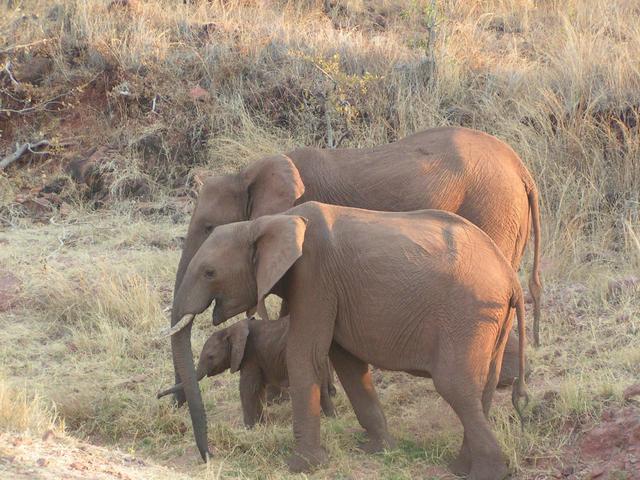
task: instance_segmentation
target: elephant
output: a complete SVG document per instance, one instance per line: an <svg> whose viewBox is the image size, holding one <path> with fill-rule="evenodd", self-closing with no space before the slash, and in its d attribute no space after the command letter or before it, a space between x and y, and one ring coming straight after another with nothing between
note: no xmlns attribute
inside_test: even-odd
<svg viewBox="0 0 640 480"><path fill-rule="evenodd" d="M425 209L437 209L456 213L478 226L494 240L514 269L518 269L532 224L534 236L534 261L529 285L534 303L534 339L537 346L542 288L539 275L540 239L540 217L536 184L518 156L508 145L494 137L478 131L457 127L439 127L417 133L394 143L367 149L326 149L304 148L258 160L237 174L209 177L202 186L188 229L177 271L174 290L174 299L189 264L201 245L215 227L233 222L254 219L267 214L281 213L295 205L314 200L324 203L382 211L409 211ZM182 360L192 364L189 330L173 337L171 345L177 384L182 379L181 368L193 381L194 366L178 365ZM517 357L508 354L504 361L510 365L504 372L517 370ZM185 402L185 392L178 392L174 398L178 406ZM510 385L514 377L508 376L500 380L500 385ZM171 328L180 319L175 312L171 318ZM512 346L517 344L517 338L512 334L508 340ZM202 405L194 405L190 409L203 411ZM191 398L195 403L200 394L193 392Z"/></svg>
<svg viewBox="0 0 640 480"><path fill-rule="evenodd" d="M200 355L196 373L199 382L206 376L214 377L229 369L231 373L240 371L240 395L245 426L252 429L257 422L264 420L261 412L266 401L266 387L270 385L278 387L288 387L288 379L286 363L286 340L290 317L286 316L270 322L253 318L245 318L227 328L217 331L208 338L204 345ZM320 403L323 413L328 417L335 417L335 411L330 392L332 388L330 375L331 369L328 363L325 373L321 377ZM178 384L157 394L157 399L182 389L182 385Z"/></svg>
<svg viewBox="0 0 640 480"><path fill-rule="evenodd" d="M508 468L487 420L515 310L518 321L518 376L513 385L512 400L521 416L520 399L528 399L525 386L525 324L523 295L517 274L492 239L468 220L445 211L381 212L308 202L278 214L216 227L189 263L175 298L175 312L180 318L172 332L174 338L191 328L194 317L214 303L213 321L216 325L263 302L266 296L273 293L287 302L290 320L286 349L286 358L293 409L294 452L288 461L291 472L305 471L327 459L320 441L320 396L322 367L328 355L369 441L362 448L371 453L394 447L372 380L369 365L432 378L437 392L449 403L461 421L465 431L461 449L453 465L454 472L476 480L504 478ZM194 431L203 459L207 454L206 417L195 418Z"/></svg>

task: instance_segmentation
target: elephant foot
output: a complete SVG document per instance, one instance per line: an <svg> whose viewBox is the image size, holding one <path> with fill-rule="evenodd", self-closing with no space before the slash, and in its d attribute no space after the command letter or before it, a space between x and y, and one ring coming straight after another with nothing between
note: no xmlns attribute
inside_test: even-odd
<svg viewBox="0 0 640 480"><path fill-rule="evenodd" d="M450 469L456 476L465 477L469 475L471 471L471 459L469 454L467 450L463 448L459 453L457 457L448 465Z"/></svg>
<svg viewBox="0 0 640 480"><path fill-rule="evenodd" d="M320 447L318 449L297 451L287 459L287 465L291 473L298 473L308 472L313 468L324 463L328 460L328 456L324 448Z"/></svg>
<svg viewBox="0 0 640 480"><path fill-rule="evenodd" d="M509 475L509 471L504 461L498 461L494 462L484 462L480 465L473 465L468 476L468 480L505 480Z"/></svg>
<svg viewBox="0 0 640 480"><path fill-rule="evenodd" d="M266 421L264 417L261 417L253 421L247 422L245 422L245 428L249 430L253 430L254 429L256 425L265 425Z"/></svg>
<svg viewBox="0 0 640 480"><path fill-rule="evenodd" d="M379 438L369 438L367 441L359 443L359 448L366 453L371 454L380 453L386 450L391 450L396 448L396 442L391 436L387 435L385 437Z"/></svg>

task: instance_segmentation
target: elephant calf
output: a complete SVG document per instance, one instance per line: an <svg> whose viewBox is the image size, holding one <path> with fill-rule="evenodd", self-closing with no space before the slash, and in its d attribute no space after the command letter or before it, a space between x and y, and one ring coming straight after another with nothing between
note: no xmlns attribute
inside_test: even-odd
<svg viewBox="0 0 640 480"><path fill-rule="evenodd" d="M262 407L265 401L265 391L267 386L288 387L288 380L286 362L286 340L290 317L286 316L274 321L264 321L253 319L244 319L227 328L212 334L205 343L201 352L196 373L199 381L206 376L216 376L228 369L233 373L240 370L240 392L244 421L247 428L252 428L257 422L262 420ZM331 368L327 360L327 369L322 374L320 401L323 413L330 418L336 415L329 391L334 390L331 380ZM159 398L182 389L182 385L178 384L157 394Z"/></svg>

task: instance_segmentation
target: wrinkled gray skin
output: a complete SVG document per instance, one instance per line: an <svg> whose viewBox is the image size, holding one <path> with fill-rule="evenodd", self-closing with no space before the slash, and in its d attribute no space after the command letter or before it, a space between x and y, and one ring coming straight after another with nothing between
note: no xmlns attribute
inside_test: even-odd
<svg viewBox="0 0 640 480"><path fill-rule="evenodd" d="M518 377L513 390L514 406L520 397L527 397L524 388L524 304L518 276L495 244L483 231L461 217L443 211L379 212L308 202L281 214L217 227L190 262L177 296L175 307L180 315L190 319L207 309L215 298L214 321L218 324L260 303L272 292L287 302L290 318L286 350L286 360L293 408L294 452L288 463L292 472L304 471L327 458L320 441L320 390L328 354L359 421L369 435L364 451L375 452L394 446L367 364L432 378L437 391L452 407L464 426L463 446L453 466L454 472L476 480L502 479L509 471L487 419L515 309L518 320Z"/></svg>
<svg viewBox="0 0 640 480"><path fill-rule="evenodd" d="M534 299L534 331L536 339L541 291L539 273L540 226L536 185L515 152L506 144L492 136L466 128L442 127L420 132L394 143L370 149L342 149L326 150L306 148L259 160L237 174L209 178L202 188L189 227L176 277L171 325L175 325L182 317L177 305L188 292L180 292L180 287L190 261L215 227L281 212L309 200L380 211L411 211L429 208L454 212L471 221L489 235L516 270L519 266L532 225L535 239L534 267L529 285ZM179 406L187 400L192 418L198 426L197 438L206 438L204 411L192 361L190 327L173 336L171 342L177 383L184 379L184 395L180 392L174 397ZM516 369L517 358L509 354L504 360L510 372ZM217 301L228 310L234 310L236 306L226 304L229 300L220 297ZM509 384L514 380L510 377L501 379L501 383ZM206 445L202 443L199 447L204 459ZM518 342L513 334L508 342Z"/></svg>
<svg viewBox="0 0 640 480"><path fill-rule="evenodd" d="M286 338L289 325L289 317L285 316L277 320L267 321L253 319L244 319L225 329L217 331L208 338L204 345L199 358L196 374L199 382L206 376L212 377L220 374L229 369L231 373L240 371L240 381L239 388L245 426L251 428L258 422L263 421L262 410L266 400L266 387L270 385L279 388L288 387L288 379L286 361ZM322 376L320 394L320 402L323 413L329 417L335 417L335 410L330 394L330 367L327 361L327 370ZM158 398L182 390L182 385L178 384L158 394Z"/></svg>

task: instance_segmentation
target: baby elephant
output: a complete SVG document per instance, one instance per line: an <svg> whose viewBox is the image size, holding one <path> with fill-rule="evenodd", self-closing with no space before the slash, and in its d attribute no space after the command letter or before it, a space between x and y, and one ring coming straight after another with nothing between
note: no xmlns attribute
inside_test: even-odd
<svg viewBox="0 0 640 480"><path fill-rule="evenodd" d="M244 422L249 429L262 419L262 408L265 401L265 391L267 386L279 387L288 387L288 379L286 363L286 340L289 327L289 317L285 316L277 320L271 321L244 319L227 328L216 332L209 337L203 347L197 368L197 377L199 381L206 376L215 376L230 368L232 374L240 369L240 391ZM330 363L327 359L324 377L321 385L320 400L323 413L329 417L335 416L334 406L329 393L333 389ZM159 392L157 398L182 390L182 384L177 384L169 389Z"/></svg>

